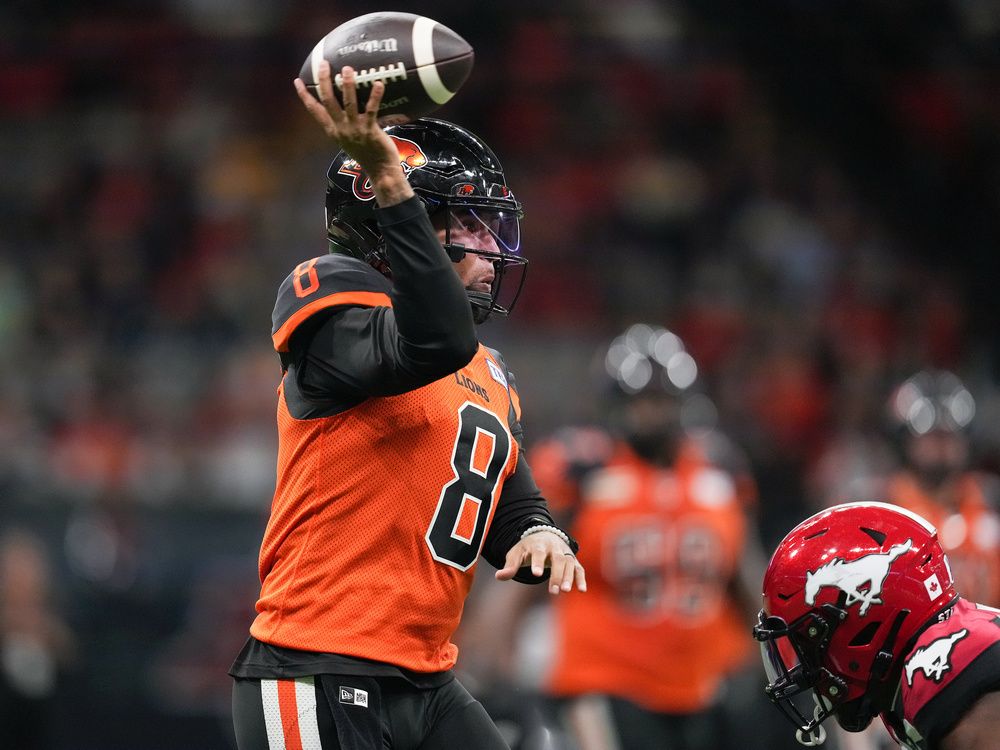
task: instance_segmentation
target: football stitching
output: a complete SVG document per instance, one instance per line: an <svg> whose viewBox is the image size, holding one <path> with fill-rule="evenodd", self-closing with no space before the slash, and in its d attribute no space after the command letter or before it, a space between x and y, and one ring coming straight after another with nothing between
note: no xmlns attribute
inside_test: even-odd
<svg viewBox="0 0 1000 750"><path fill-rule="evenodd" d="M401 61L387 66L379 66L378 68L364 69L356 72L355 81L357 86L370 86L376 81L404 80L408 78L405 63ZM335 84L338 89L342 89L342 83L343 79L342 74L338 73L335 77Z"/></svg>

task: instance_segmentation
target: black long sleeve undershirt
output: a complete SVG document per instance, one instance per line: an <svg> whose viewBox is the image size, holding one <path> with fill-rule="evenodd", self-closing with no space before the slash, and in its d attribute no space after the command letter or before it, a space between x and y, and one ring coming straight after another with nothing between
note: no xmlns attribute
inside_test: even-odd
<svg viewBox="0 0 1000 750"><path fill-rule="evenodd" d="M400 204L375 211L387 245L387 253L393 273L393 315L398 331L398 356L412 372L429 374L430 382L462 367L472 359L479 345L468 297L419 199L415 197Z"/></svg>
<svg viewBox="0 0 1000 750"><path fill-rule="evenodd" d="M300 392L307 417L328 415L349 408L369 397L401 394L432 382L467 365L479 347L469 301L419 199L412 198L394 206L376 211L394 273L389 294L393 307L343 307L315 315L297 331L290 344L289 369ZM340 259L356 273L379 274L368 265L347 257Z"/></svg>
<svg viewBox="0 0 1000 750"><path fill-rule="evenodd" d="M414 198L400 204L376 211L393 271L392 307L346 307L316 316L291 341L289 371L292 382L286 382L286 400L297 418L313 418L339 413L371 397L396 395L421 387L463 367L474 355L479 345L468 298L419 200ZM495 568L504 568L506 555L530 525L555 525L522 452L514 473L506 480L481 554ZM541 582L524 567L514 579L529 583ZM522 429L519 423L510 425L515 438L521 444ZM359 263L354 272L378 272Z"/></svg>

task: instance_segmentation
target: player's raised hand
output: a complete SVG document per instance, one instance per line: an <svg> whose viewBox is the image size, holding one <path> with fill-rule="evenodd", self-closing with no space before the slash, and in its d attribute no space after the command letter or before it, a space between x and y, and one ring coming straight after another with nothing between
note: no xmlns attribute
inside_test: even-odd
<svg viewBox="0 0 1000 750"><path fill-rule="evenodd" d="M497 580L508 580L513 578L521 567L530 564L533 576L542 576L546 567L550 569L548 588L551 594L556 595L561 591L570 592L575 584L577 589L582 592L586 590L585 570L562 538L548 531L540 531L529 535L513 546L507 554L505 561L505 567L496 573Z"/></svg>
<svg viewBox="0 0 1000 750"><path fill-rule="evenodd" d="M319 66L318 86L319 102L310 94L301 78L295 79L294 84L297 93L305 108L331 139L360 164L378 194L380 183L387 181L393 184L405 183L396 146L378 123L378 111L385 89L384 82L375 81L364 111L359 112L355 71L346 65L341 72L343 106L334 94L330 66L324 59Z"/></svg>

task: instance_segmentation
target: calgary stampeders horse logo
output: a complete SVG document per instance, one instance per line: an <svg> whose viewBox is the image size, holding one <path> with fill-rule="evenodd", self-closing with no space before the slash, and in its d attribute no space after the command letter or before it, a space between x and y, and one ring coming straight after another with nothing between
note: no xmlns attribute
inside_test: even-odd
<svg viewBox="0 0 1000 750"><path fill-rule="evenodd" d="M951 655L956 643L966 637L970 632L964 628L956 632L936 639L927 645L916 650L905 663L905 672L908 686L912 686L915 673L920 669L928 679L932 679L936 683L940 683L945 673L951 669Z"/></svg>
<svg viewBox="0 0 1000 750"><path fill-rule="evenodd" d="M846 605L862 602L857 614L864 617L872 604L882 604L881 594L883 585L892 564L896 559L912 548L912 539L905 542L894 545L885 553L870 553L852 561L837 558L806 574L805 600L808 605L814 605L816 597L822 588L833 586L846 593Z"/></svg>
<svg viewBox="0 0 1000 750"><path fill-rule="evenodd" d="M408 175L412 170L424 167L428 162L426 155L418 144L413 141L393 135L389 135L399 151L400 161L404 174ZM374 193L369 179L364 173L356 160L348 159L338 168L338 173L353 177L352 192L359 200L367 201L374 199Z"/></svg>

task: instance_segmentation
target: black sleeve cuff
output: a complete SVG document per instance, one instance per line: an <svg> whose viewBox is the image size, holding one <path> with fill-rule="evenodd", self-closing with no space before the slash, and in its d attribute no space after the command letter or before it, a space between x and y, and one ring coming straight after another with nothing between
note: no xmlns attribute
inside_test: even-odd
<svg viewBox="0 0 1000 750"><path fill-rule="evenodd" d="M535 497L503 502L498 508L483 548L483 556L493 567L500 569L504 567L507 553L519 542L524 532L531 527L541 525L559 528L549 513L543 498ZM532 575L530 565L521 568L513 578L517 583L536 584L547 580L548 573L538 576ZM579 548L579 543L564 531L568 537L571 550L575 555Z"/></svg>

